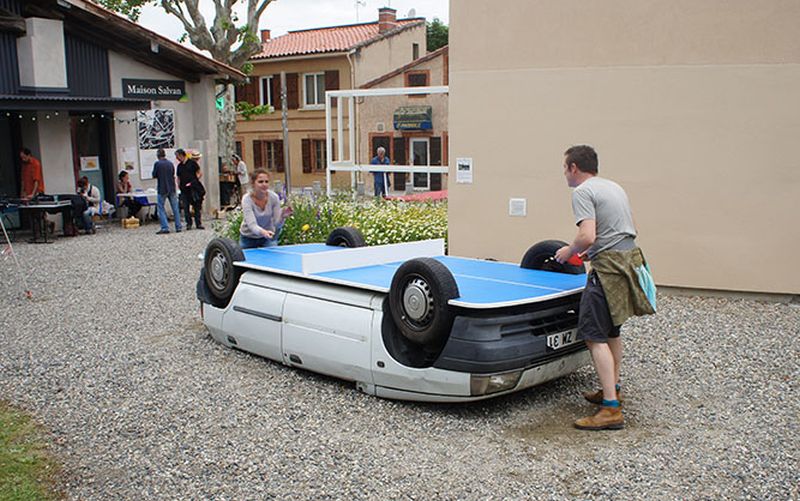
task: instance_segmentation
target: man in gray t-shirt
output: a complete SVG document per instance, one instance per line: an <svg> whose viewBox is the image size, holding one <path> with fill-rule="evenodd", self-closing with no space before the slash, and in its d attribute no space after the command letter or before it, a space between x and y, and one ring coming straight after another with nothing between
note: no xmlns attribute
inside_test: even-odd
<svg viewBox="0 0 800 501"><path fill-rule="evenodd" d="M567 149L564 158L564 173L569 187L573 188L572 205L578 232L573 242L556 251L555 259L562 264L575 254L592 259L605 251L627 251L635 248L634 240L636 233L627 195L621 187L612 181L598 177L598 163L596 151L591 146L577 146ZM592 271L587 277L587 283L581 299L578 323L579 336L585 340L591 354L602 387L600 391L584 393L584 398L602 407L594 416L576 420L575 427L582 429L619 429L625 426L620 403L619 373L622 353L619 325L613 325L605 292L596 272Z"/></svg>

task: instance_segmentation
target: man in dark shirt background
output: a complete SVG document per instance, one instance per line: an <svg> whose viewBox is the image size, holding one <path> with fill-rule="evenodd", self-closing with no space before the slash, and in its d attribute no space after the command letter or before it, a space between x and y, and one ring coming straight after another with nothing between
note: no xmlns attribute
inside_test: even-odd
<svg viewBox="0 0 800 501"><path fill-rule="evenodd" d="M158 215L161 227L157 234L169 234L169 230L168 221L165 209L165 202L168 198L172 210L175 222L175 232L181 232L182 228L175 183L175 169L173 163L166 159L166 155L164 149L158 149L157 154L158 159L154 164L152 176L157 179L157 201Z"/></svg>
<svg viewBox="0 0 800 501"><path fill-rule="evenodd" d="M204 229L201 219L203 198L205 194L199 180L202 175L199 165L193 158L189 158L183 149L178 149L175 154L179 162L177 173L179 179L181 194L181 203L183 207L187 230L192 228L192 208L194 212L194 220L197 229Z"/></svg>

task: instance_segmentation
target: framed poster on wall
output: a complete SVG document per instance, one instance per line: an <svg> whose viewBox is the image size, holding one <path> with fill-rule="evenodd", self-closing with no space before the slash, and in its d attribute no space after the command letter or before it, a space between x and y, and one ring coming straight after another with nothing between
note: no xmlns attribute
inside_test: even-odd
<svg viewBox="0 0 800 501"><path fill-rule="evenodd" d="M155 109L137 112L137 125L139 149L144 150L163 148L175 148L175 117L174 110L170 109Z"/></svg>

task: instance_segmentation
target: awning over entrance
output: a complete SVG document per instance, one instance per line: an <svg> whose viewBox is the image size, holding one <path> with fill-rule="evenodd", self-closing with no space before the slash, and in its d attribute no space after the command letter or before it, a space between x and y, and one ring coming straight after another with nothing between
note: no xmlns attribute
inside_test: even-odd
<svg viewBox="0 0 800 501"><path fill-rule="evenodd" d="M140 110L150 109L150 100L139 99L104 97L89 97L46 95L18 95L0 94L0 110L12 110L16 111L27 110L38 110L47 111L51 110L88 111Z"/></svg>
<svg viewBox="0 0 800 501"><path fill-rule="evenodd" d="M394 113L393 118L394 126L395 130L428 130L432 129L432 107L421 105L419 106L405 106L397 108Z"/></svg>

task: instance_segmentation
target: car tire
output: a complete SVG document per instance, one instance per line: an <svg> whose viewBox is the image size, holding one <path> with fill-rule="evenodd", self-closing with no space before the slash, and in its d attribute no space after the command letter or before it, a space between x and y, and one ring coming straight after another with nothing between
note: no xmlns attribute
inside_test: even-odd
<svg viewBox="0 0 800 501"><path fill-rule="evenodd" d="M569 274L585 274L585 268L583 264L579 266L567 263L558 263L555 259L555 253L562 247L568 245L567 243L559 240L546 240L537 243L529 248L523 257L520 264L520 268L548 271Z"/></svg>
<svg viewBox="0 0 800 501"><path fill-rule="evenodd" d="M389 304L393 320L399 331L406 339L415 344L425 346L441 345L448 337L452 326L454 315L448 301L459 296L458 288L452 273L440 262L432 258L417 258L404 262L394 274L389 294Z"/></svg>
<svg viewBox="0 0 800 501"><path fill-rule="evenodd" d="M244 254L240 246L232 240L225 238L215 238L207 245L204 258L204 278L214 306L222 308L227 306L237 286L243 270L233 265L234 261L244 261Z"/></svg>
<svg viewBox="0 0 800 501"><path fill-rule="evenodd" d="M340 227L333 230L330 234L326 242L326 245L332 246L353 248L366 246L365 239L359 230L353 227Z"/></svg>

